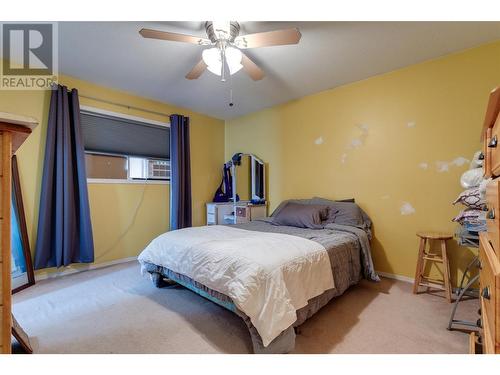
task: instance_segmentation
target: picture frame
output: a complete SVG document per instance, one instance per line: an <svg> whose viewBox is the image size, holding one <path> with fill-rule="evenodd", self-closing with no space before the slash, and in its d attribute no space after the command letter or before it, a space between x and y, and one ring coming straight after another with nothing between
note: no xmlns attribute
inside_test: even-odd
<svg viewBox="0 0 500 375"><path fill-rule="evenodd" d="M11 237L12 269L11 277L12 287L12 294L16 293L30 286L35 284L35 280L27 229L25 214L19 175L17 159L15 155L12 158L12 182L11 223Z"/></svg>
<svg viewBox="0 0 500 375"><path fill-rule="evenodd" d="M12 334L20 345L26 354L31 354L33 353L33 349L30 342L29 338L27 334L22 328L17 321L13 315L12 316Z"/></svg>

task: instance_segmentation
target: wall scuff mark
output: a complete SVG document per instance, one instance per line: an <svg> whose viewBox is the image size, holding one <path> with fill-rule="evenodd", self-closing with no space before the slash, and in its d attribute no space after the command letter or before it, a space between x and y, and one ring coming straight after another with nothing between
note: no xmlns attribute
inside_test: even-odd
<svg viewBox="0 0 500 375"><path fill-rule="evenodd" d="M414 121L410 121L412 122L408 122L407 125L408 128L414 128L416 126L416 122Z"/></svg>
<svg viewBox="0 0 500 375"><path fill-rule="evenodd" d="M400 208L400 213L405 216L414 214L416 211L414 207L408 202L403 202L402 206Z"/></svg>
<svg viewBox="0 0 500 375"><path fill-rule="evenodd" d="M418 167L425 170L428 169L428 163L426 162L423 162L419 163Z"/></svg>
<svg viewBox="0 0 500 375"><path fill-rule="evenodd" d="M341 156L341 163L343 164L347 161L348 151L359 148L363 145L366 138L368 134L369 128L369 126L365 124L357 124L356 127L361 131L361 135L352 139L349 144L346 148L346 152L344 152Z"/></svg>
<svg viewBox="0 0 500 375"><path fill-rule="evenodd" d="M461 156L456 158L451 162L458 167L459 167L466 164L466 163L470 163L470 160L467 159Z"/></svg>
<svg viewBox="0 0 500 375"><path fill-rule="evenodd" d="M317 138L314 142L316 145L320 145L323 144L324 141L322 136L321 136Z"/></svg>
<svg viewBox="0 0 500 375"><path fill-rule="evenodd" d="M359 138L354 138L351 142L350 144L351 148L359 148L362 144L362 140Z"/></svg>
<svg viewBox="0 0 500 375"><path fill-rule="evenodd" d="M363 134L367 134L369 129L369 126L365 124L357 124L359 125L355 125L362 131Z"/></svg>
<svg viewBox="0 0 500 375"><path fill-rule="evenodd" d="M448 172L449 170L449 163L445 161L436 161L435 163L437 171L441 173L444 172Z"/></svg>
<svg viewBox="0 0 500 375"><path fill-rule="evenodd" d="M460 156L449 162L447 161L436 161L435 164L436 168L438 172L448 172L450 168L450 167L454 166L459 167L463 166L470 162L470 160L464 157Z"/></svg>

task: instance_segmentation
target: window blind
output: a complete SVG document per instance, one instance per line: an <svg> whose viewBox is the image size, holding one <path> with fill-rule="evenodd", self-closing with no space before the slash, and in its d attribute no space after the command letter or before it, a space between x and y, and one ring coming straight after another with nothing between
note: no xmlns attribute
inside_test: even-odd
<svg viewBox="0 0 500 375"><path fill-rule="evenodd" d="M89 151L136 156L170 159L170 129L166 127L111 115L82 110L81 113L81 126L85 150Z"/></svg>

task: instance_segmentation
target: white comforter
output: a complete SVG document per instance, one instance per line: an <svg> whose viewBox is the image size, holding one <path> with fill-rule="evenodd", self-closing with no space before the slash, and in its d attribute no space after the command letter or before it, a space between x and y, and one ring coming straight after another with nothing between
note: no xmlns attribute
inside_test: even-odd
<svg viewBox="0 0 500 375"><path fill-rule="evenodd" d="M165 233L153 240L140 255L138 259L142 263L146 262L165 267L175 272L183 274L200 283L231 298L237 307L248 316L259 333L265 346L296 321L296 311L306 305L308 300L334 287L333 277L328 254L322 245L310 240L294 236L283 234L255 232L226 226L205 226L183 229Z"/></svg>

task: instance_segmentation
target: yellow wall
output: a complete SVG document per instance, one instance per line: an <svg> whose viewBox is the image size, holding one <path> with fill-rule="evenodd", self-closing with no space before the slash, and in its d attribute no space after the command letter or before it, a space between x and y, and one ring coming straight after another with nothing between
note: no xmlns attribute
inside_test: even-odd
<svg viewBox="0 0 500 375"><path fill-rule="evenodd" d="M267 191L272 209L283 199L317 195L332 198L354 197L374 220L373 253L377 270L412 277L414 272L417 242L414 232L420 229L454 230L455 226L450 220L461 208L449 204L461 190L458 179L468 165L457 166L449 163L459 157L470 159L479 146L479 134L489 91L500 83L500 43L494 43L313 95L226 122L224 135L224 122L184 109L99 86L69 77L61 77L61 83L77 88L83 94L169 114L180 113L191 117L191 140L194 225L202 225L205 219L205 202L209 201L219 182L221 165L236 152L254 153L266 162ZM97 263L136 255L156 235L168 229L168 185L90 184L89 191ZM30 241L33 251L36 233L49 93L37 91L0 91L0 110L35 117L42 122L17 152ZM81 104L162 121L167 118L139 111L82 99ZM470 257L472 250L459 248L453 243L450 250L454 280ZM401 216L400 209L404 202L408 202L417 210L413 214ZM438 172L436 162L448 162L449 171ZM351 145L354 139L359 140L360 146ZM427 162L427 170L418 166Z"/></svg>
<svg viewBox="0 0 500 375"><path fill-rule="evenodd" d="M374 227L373 255L377 270L410 277L414 275L417 250L415 231L425 229L454 231L456 225L450 221L462 208L450 205L462 189L458 180L469 165L449 165L449 171L438 172L436 162L450 162L459 157L472 158L473 153L480 148L479 137L489 92L500 83L500 44L499 42L420 64L306 97L226 122L226 160L236 152L254 153L268 164L270 206L274 209L281 200L289 198L304 198L316 195L333 199L354 197L373 219ZM454 240L450 248L452 275L454 280L471 255L471 250L457 247ZM399 208L407 201L416 209L414 214L402 215ZM428 169L419 168L419 163L428 163Z"/></svg>
<svg viewBox="0 0 500 375"><path fill-rule="evenodd" d="M96 263L100 263L137 255L151 239L169 229L169 185L121 184L89 184L89 195L95 246ZM168 121L168 114L177 113L189 116L191 123L191 152L193 199L193 225L201 225L205 223L205 202L210 201L221 177L220 169L224 161L224 122L192 111L114 90L62 75L59 82L71 88L77 88L81 94L164 113L167 116L157 116L149 113L81 98L81 104L142 117L160 121ZM39 199L49 101L50 97L48 92L34 91L0 91L0 111L35 117L41 123L17 152L30 243L33 253L36 236Z"/></svg>

